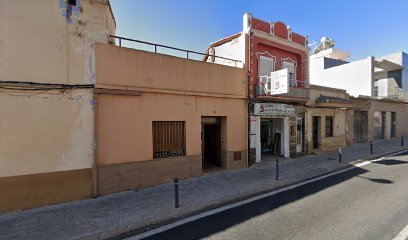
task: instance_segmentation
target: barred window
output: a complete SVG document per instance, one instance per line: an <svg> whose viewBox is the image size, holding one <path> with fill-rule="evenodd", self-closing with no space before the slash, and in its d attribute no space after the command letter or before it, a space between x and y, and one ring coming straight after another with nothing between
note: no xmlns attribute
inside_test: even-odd
<svg viewBox="0 0 408 240"><path fill-rule="evenodd" d="M153 137L153 159L166 158L180 156L184 156L186 151L185 134L185 121L152 121Z"/></svg>

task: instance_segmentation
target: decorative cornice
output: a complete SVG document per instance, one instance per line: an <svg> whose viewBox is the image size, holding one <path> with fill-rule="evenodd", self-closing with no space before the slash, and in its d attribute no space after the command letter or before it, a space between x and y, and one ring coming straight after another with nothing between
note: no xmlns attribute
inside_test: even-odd
<svg viewBox="0 0 408 240"><path fill-rule="evenodd" d="M303 51L307 53L310 51L310 48L306 46L293 42L286 40L280 38L272 35L270 35L261 31L255 29L250 30L254 33L254 37L255 36L268 40L276 42L285 46L294 48L298 50Z"/></svg>
<svg viewBox="0 0 408 240"><path fill-rule="evenodd" d="M283 63L283 61L286 61L294 63L296 65L297 65L297 61L293 60L289 57L285 58L281 58L281 63Z"/></svg>

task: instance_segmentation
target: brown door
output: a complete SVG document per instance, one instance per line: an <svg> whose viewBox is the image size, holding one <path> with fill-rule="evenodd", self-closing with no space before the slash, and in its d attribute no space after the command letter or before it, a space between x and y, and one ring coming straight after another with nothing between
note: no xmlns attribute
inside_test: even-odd
<svg viewBox="0 0 408 240"><path fill-rule="evenodd" d="M203 168L214 168L221 167L221 126L219 123L213 124L215 123L203 123L202 129L202 133L203 155Z"/></svg>

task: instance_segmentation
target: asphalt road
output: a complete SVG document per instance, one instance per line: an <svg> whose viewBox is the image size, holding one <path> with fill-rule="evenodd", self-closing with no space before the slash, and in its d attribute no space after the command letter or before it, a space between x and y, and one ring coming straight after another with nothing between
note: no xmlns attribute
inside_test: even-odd
<svg viewBox="0 0 408 240"><path fill-rule="evenodd" d="M166 231L150 237L148 239L267 239L365 239L393 239L408 223L408 152L404 155L392 157L339 174L284 192L209 216Z"/></svg>

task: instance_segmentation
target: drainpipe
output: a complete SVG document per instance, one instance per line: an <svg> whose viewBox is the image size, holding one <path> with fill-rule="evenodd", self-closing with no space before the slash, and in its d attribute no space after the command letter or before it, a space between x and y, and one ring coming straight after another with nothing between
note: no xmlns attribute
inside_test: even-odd
<svg viewBox="0 0 408 240"><path fill-rule="evenodd" d="M97 142L98 136L98 109L97 94L94 89L93 95L94 109L94 139L93 143L94 155L92 169L92 197L94 197L94 198L98 196L98 172L97 168L98 150Z"/></svg>
<svg viewBox="0 0 408 240"><path fill-rule="evenodd" d="M249 167L250 159L250 153L251 127L251 117L250 113L251 109L252 101L250 94L250 90L251 70L251 31L250 29L248 36L248 53L247 72L247 93L248 105L247 109L248 113L247 120L248 128L248 132L247 155L247 164Z"/></svg>

